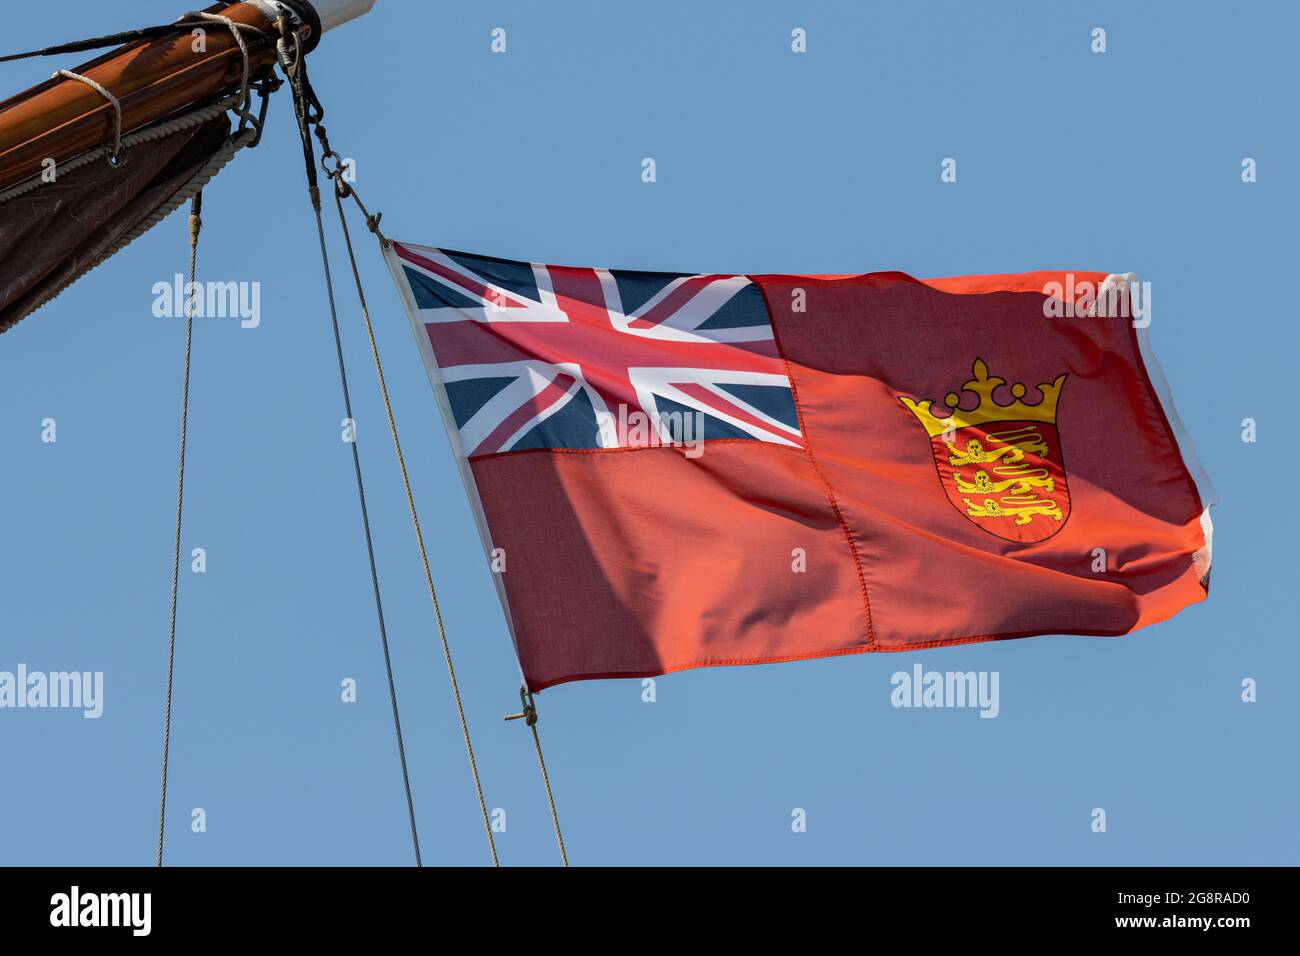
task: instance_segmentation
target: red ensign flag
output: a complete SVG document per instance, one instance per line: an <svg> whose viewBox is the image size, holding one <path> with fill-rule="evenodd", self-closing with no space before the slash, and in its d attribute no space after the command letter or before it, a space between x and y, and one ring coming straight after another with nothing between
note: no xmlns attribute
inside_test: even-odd
<svg viewBox="0 0 1300 956"><path fill-rule="evenodd" d="M654 675L697 666L772 662L871 651L904 650L1044 634L1118 635L1164 619L1206 595L1210 563L1210 491L1147 346L1141 291L1103 273L1047 273L918 280L897 272L848 276L688 275L535 265L395 242L387 254L458 458L528 685L534 691L573 679Z"/></svg>

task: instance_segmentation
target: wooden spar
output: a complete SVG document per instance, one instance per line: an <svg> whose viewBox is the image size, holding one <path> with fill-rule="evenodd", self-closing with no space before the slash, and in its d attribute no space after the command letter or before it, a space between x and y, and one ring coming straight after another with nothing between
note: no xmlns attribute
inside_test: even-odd
<svg viewBox="0 0 1300 956"><path fill-rule="evenodd" d="M243 72L243 57L229 27L214 21L205 27L204 50L196 53L189 28L155 40L130 43L72 70L98 82L120 99L122 111L122 130L124 134L159 120L185 108L210 102L224 91L237 89ZM84 83L64 78L52 79L0 103L0 191L41 173L43 160L62 162L113 139L116 115L111 104ZM219 2L206 10L277 35L264 3L238 2L228 6ZM275 61L274 43L245 32L250 54L250 79L267 76ZM304 38L311 31L303 25Z"/></svg>
<svg viewBox="0 0 1300 956"><path fill-rule="evenodd" d="M179 31L176 36L129 44L72 70L98 82L120 99L125 133L168 116L178 110L210 100L239 83L244 61L230 30L217 22L207 26L203 52L196 52L190 30ZM51 79L0 104L0 190L42 172L42 161L52 158L59 163L112 139L116 117L112 105L87 85L69 79ZM208 10L269 32L275 27L260 7L249 2L230 5L216 4ZM253 77L266 74L274 60L274 45L249 34L250 70Z"/></svg>

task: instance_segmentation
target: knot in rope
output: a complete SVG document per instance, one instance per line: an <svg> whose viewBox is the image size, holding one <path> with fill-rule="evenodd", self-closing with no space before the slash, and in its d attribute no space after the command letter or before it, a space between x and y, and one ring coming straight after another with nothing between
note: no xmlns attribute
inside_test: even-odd
<svg viewBox="0 0 1300 956"><path fill-rule="evenodd" d="M242 55L242 71L240 99L237 111L241 118L240 133L252 119L249 109L251 103L250 74L250 51L241 31L249 31L260 37L267 36L263 31L251 25L239 23L228 17L213 13L199 12L186 15L222 25L229 29Z"/></svg>
<svg viewBox="0 0 1300 956"><path fill-rule="evenodd" d="M526 725L534 728L539 719L533 695L526 686L521 686L519 691L522 708L520 713L508 715L503 719L509 721L523 719Z"/></svg>
<svg viewBox="0 0 1300 956"><path fill-rule="evenodd" d="M94 90L108 101L114 110L115 123L114 144L109 159L110 164L116 167L120 161L123 128L121 103L118 98L104 86L89 77L67 70L59 70L52 74L54 78L64 78L74 80L82 83Z"/></svg>

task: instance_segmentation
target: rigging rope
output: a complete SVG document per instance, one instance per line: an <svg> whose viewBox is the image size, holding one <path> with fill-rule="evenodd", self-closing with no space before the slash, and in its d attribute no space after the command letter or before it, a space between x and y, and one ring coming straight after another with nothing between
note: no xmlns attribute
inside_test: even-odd
<svg viewBox="0 0 1300 956"><path fill-rule="evenodd" d="M266 33L253 26L236 22L228 17L213 13L201 12L191 15L200 18L199 22L217 23L229 29L242 57L242 67L239 99L233 109L241 119L237 134L241 136L248 128L250 124L259 125L249 111L252 91L251 78L251 53L244 36L245 31L264 38ZM104 86L90 77L65 69L54 71L52 78L62 78L76 81L86 85L108 101L114 111L114 142L108 161L116 166L123 147L123 115L120 100Z"/></svg>
<svg viewBox="0 0 1300 956"><path fill-rule="evenodd" d="M227 27L231 32L233 38L242 55L241 99L238 110L244 118L241 122L240 133L244 129L247 122L247 111L251 102L250 81L251 68L250 51L241 31L248 31L264 37L267 35L252 25L238 23L228 17L211 13L201 12L196 15L209 22L218 23Z"/></svg>
<svg viewBox="0 0 1300 956"><path fill-rule="evenodd" d="M114 133L114 144L109 158L112 165L117 165L122 145L122 111L120 102L117 97L101 84L86 76L67 70L57 70L51 77L56 78L64 78L80 82L89 87L109 102L113 109L115 122Z"/></svg>
<svg viewBox="0 0 1300 956"><path fill-rule="evenodd" d="M188 20L184 18L174 23L158 26L135 29L105 36L70 42L36 50L0 56L0 63L8 62L24 59L84 51L122 45L141 40L150 40L187 31L202 24L202 20ZM245 23L242 27L265 36L265 32ZM199 14L190 14L186 16L202 16Z"/></svg>
<svg viewBox="0 0 1300 956"><path fill-rule="evenodd" d="M122 137L121 148L125 150L197 127L231 109L237 101L234 96ZM0 204L31 192L67 174L112 153L111 147L104 145L87 151L56 165L48 178L38 174L0 193Z"/></svg>
<svg viewBox="0 0 1300 956"><path fill-rule="evenodd" d="M299 44L296 62L289 61L285 42L283 38L277 48L294 94L294 107L308 162L309 190L316 222L325 281L328 297L346 418L353 423L350 392L324 229L319 189L315 181L311 143L307 125L311 116L305 92L305 69ZM417 867L423 867L397 698L367 506L357 441L354 433L351 448L380 633L384 657L409 819ZM282 29L286 21L281 18Z"/></svg>
<svg viewBox="0 0 1300 956"><path fill-rule="evenodd" d="M537 721L534 709L534 719L530 725L533 739L550 811L562 861L562 866L567 868L569 864L565 845L557 813L556 805L552 790L542 749L539 733L536 726Z"/></svg>
<svg viewBox="0 0 1300 956"><path fill-rule="evenodd" d="M186 332L182 397L177 503L176 511L166 694L159 821L156 866L163 866L165 823L174 669L184 487L188 416L188 404L191 370L192 343L198 239L201 229L201 191L194 196L189 220L190 248L189 287L186 302Z"/></svg>
<svg viewBox="0 0 1300 956"><path fill-rule="evenodd" d="M322 168L336 183L336 203L364 319L379 383L418 541L427 581L437 619L458 708L460 700L436 594L432 580L415 505L399 440L373 329L342 203L343 198L351 198L358 208L370 231L375 234L383 250L389 249L392 244L379 229L382 213L371 214L354 189L342 180L342 157L330 148L324 127L317 123L317 135L323 146ZM568 867L567 852L537 726L539 719L533 695L524 685L520 690L523 712L504 718L510 720L523 718L531 731L563 866ZM324 164L333 157L337 165L332 170ZM472 769L474 762L472 748L469 748ZM468 730L465 729L467 749L469 745ZM487 811L483 804L484 819L487 824ZM477 782L477 768L473 771ZM490 824L488 830L491 842Z"/></svg>
<svg viewBox="0 0 1300 956"><path fill-rule="evenodd" d="M367 332L368 338L415 533L456 706L494 865L499 865L488 812L480 780L449 644L431 571L413 494L378 351L377 344L342 203L344 190L351 191L338 174L340 170L336 169L330 173L336 184L335 199ZM321 160L332 154L325 136L324 128L318 124L316 128L328 155ZM377 234L378 220L374 219L373 229Z"/></svg>
<svg viewBox="0 0 1300 956"><path fill-rule="evenodd" d="M525 685L520 687L520 696L523 709L521 713L507 716L504 720L524 719L531 732L546 794L563 866L568 867L567 853L559 821L555 802L543 753L537 725L539 719L533 693Z"/></svg>
<svg viewBox="0 0 1300 956"><path fill-rule="evenodd" d="M422 867L422 861L397 699L388 638L386 628L358 448L355 433L350 443L359 498L361 513L385 663L411 831L417 867ZM341 337L320 208L317 203L315 211L330 308L346 417L349 423L354 422L347 374L341 342Z"/></svg>
<svg viewBox="0 0 1300 956"><path fill-rule="evenodd" d="M98 147L55 167L60 175L107 155L115 166L123 149L189 129L231 109L241 118L239 129L193 179L161 210L91 264L92 269L190 198L190 293L186 301L186 330L164 728L156 866L163 866L182 524L197 257L203 187L240 149L260 142L270 92L280 86L278 81L250 83L250 52L241 31L266 36L263 31L220 15L201 12L175 23L0 57L0 62L93 49L155 38L213 21L229 28L244 60L239 95L123 136L121 103L109 90L88 77L62 69L53 75L87 84L114 107L114 144ZM430 595L493 863L500 866L448 641L360 275L342 202L350 196L385 250L391 245L379 228L380 214L371 215L353 189L341 180L341 167L326 171L336 183L336 203ZM352 421L350 397L308 125L314 125L325 151L321 166L330 156L341 159L330 147L320 120L324 112L307 78L302 40L282 14L279 20L278 58L291 82L320 244L347 418ZM420 848L357 443L352 441L352 453L417 867L422 865ZM531 731L563 865L569 863L537 726L538 718L533 696L526 686L520 688L523 712L505 719L524 718ZM44 180L36 177L0 193L0 204L37 188ZM262 93L261 116L254 118L250 112L252 88ZM290 60L286 40L293 39L296 55Z"/></svg>

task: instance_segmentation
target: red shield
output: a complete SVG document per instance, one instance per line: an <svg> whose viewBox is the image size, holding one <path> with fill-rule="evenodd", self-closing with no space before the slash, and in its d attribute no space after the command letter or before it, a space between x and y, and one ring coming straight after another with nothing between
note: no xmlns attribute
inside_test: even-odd
<svg viewBox="0 0 1300 956"><path fill-rule="evenodd" d="M1069 515L1070 503L1058 433L1055 424L1039 421L1012 420L962 426L933 436L931 442L939 475L950 502L970 520L988 532L1011 541L1032 542L1044 540L1060 530Z"/></svg>

